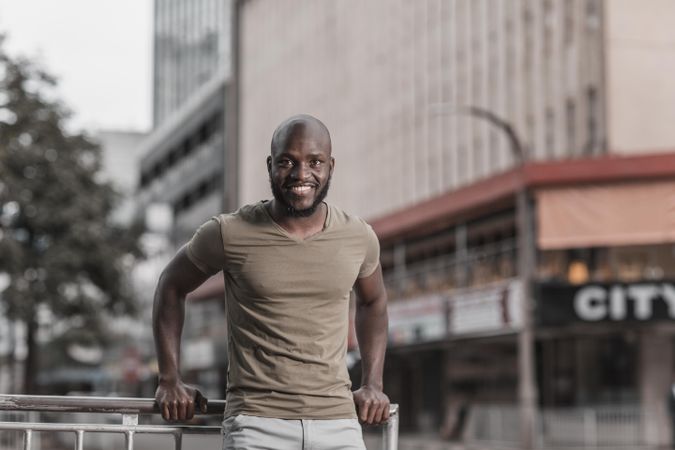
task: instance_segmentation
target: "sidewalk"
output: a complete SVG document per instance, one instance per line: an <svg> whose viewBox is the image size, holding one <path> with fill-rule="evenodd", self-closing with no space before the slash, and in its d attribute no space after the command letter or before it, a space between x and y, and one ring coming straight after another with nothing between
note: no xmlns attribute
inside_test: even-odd
<svg viewBox="0 0 675 450"><path fill-rule="evenodd" d="M444 441L437 437L422 434L408 433L404 433L399 436L399 450L519 450L518 446L509 445L467 444ZM546 447L539 450L672 450L672 447L631 447L625 446L620 448L604 447ZM368 450L379 450L381 447L381 441L379 436L366 433L364 439Z"/></svg>
<svg viewBox="0 0 675 450"><path fill-rule="evenodd" d="M493 450L483 446L467 445L455 442L444 441L438 437L415 433L402 433L399 437L399 450ZM381 438L376 435L365 433L364 438L368 450L379 450L381 443ZM498 450L518 450L511 448L503 447Z"/></svg>

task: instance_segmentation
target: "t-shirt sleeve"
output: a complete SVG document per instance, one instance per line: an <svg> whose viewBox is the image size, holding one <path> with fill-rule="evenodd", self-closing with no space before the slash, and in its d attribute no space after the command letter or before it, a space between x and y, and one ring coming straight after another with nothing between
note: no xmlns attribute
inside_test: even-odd
<svg viewBox="0 0 675 450"><path fill-rule="evenodd" d="M212 275L223 269L225 265L225 256L220 224L219 219L215 217L200 226L186 246L188 258L205 274Z"/></svg>
<svg viewBox="0 0 675 450"><path fill-rule="evenodd" d="M360 268L358 278L363 278L372 275L380 262L380 247L378 238L370 225L366 225L367 232L366 235L366 250L364 260Z"/></svg>

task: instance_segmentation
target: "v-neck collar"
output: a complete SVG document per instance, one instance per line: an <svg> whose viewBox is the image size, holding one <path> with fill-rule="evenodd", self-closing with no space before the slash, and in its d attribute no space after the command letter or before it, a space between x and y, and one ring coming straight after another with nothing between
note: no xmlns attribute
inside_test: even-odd
<svg viewBox="0 0 675 450"><path fill-rule="evenodd" d="M266 200L261 201L261 206L264 211L266 216L277 231L278 231L285 237L297 243L304 243L313 240L324 233L329 228L331 221L331 208L325 201L321 202L326 206L326 217L322 229L315 233L303 239L290 233L283 227L274 220L267 206L268 201Z"/></svg>

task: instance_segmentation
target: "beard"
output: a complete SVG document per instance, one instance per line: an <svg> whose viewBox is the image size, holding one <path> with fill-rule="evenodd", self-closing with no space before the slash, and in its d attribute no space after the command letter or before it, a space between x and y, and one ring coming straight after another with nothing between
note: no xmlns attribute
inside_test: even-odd
<svg viewBox="0 0 675 450"><path fill-rule="evenodd" d="M303 218L311 216L326 197L330 186L331 176L326 180L326 184L318 192L311 206L300 210L295 208L287 201L281 188L279 187L270 180L270 184L273 195L276 201L280 204L284 206L285 217Z"/></svg>

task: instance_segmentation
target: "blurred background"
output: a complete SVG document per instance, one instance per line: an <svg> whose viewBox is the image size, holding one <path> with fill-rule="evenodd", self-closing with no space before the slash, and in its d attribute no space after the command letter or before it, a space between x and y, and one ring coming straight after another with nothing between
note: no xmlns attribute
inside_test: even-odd
<svg viewBox="0 0 675 450"><path fill-rule="evenodd" d="M153 397L156 368L150 325L153 290L162 267L202 222L214 215L270 196L265 164L272 132L284 118L297 113L314 114L330 128L337 165L328 200L368 220L379 235L391 317L384 389L401 408L401 448L665 448L671 446L675 409L675 3L670 0L335 0L131 0L112 2L0 1L0 393L87 394ZM212 399L225 397L227 365L222 276L215 276L190 295L182 355L183 373ZM348 359L355 387L360 373L358 345L351 334Z"/></svg>

